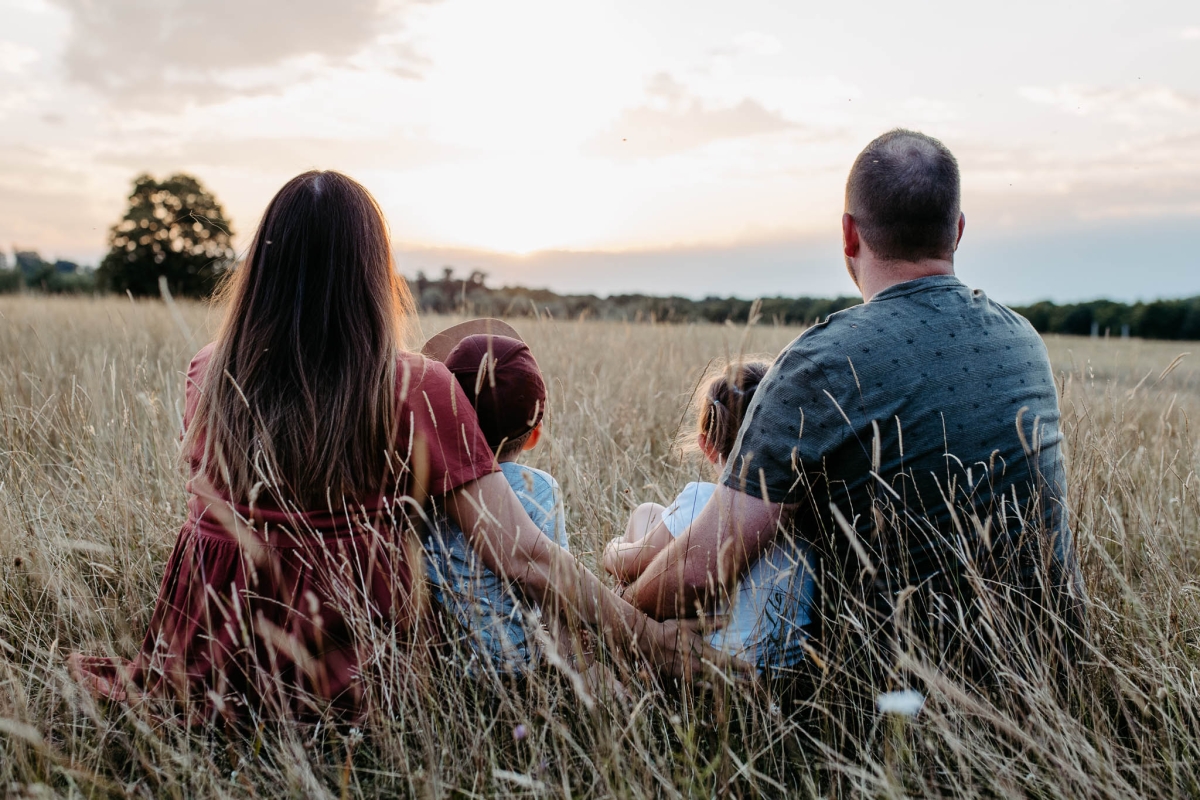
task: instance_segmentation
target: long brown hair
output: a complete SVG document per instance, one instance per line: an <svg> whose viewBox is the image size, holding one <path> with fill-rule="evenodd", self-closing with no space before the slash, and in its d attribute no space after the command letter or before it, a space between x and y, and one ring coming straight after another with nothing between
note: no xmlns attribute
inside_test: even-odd
<svg viewBox="0 0 1200 800"><path fill-rule="evenodd" d="M293 178L272 198L245 259L221 292L228 306L212 354L184 453L203 445L203 471L215 486L224 486L234 502L248 502L262 490L305 509L378 494L387 479L396 421L396 371L405 325L413 316L412 297L394 267L386 222L375 200L360 184L340 173L311 171Z"/></svg>

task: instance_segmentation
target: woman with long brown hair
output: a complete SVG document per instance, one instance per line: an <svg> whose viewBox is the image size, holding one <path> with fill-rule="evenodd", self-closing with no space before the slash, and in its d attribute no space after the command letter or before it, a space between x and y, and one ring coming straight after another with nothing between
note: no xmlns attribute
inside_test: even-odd
<svg viewBox="0 0 1200 800"><path fill-rule="evenodd" d="M74 656L74 669L94 690L114 700L142 693L173 696L186 704L189 719L282 712L309 715L330 707L357 714L367 693L364 636L393 631L403 638L416 620L419 569L405 533L439 507L462 528L488 568L511 577L540 606L591 628L619 652L639 651L665 671L685 674L716 654L685 626L651 620L620 599L533 525L497 466L464 392L443 365L403 349L403 329L415 315L407 288L394 269L385 220L365 188L336 172L308 172L289 181L271 201L245 260L224 290L225 316L216 340L194 356L187 373L183 452L190 478L188 515L170 558L142 650L132 662Z"/></svg>

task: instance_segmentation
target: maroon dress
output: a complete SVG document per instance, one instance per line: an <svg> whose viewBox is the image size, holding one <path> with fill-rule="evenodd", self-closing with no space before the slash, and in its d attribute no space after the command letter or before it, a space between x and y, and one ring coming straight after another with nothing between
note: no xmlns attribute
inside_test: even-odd
<svg viewBox="0 0 1200 800"><path fill-rule="evenodd" d="M423 573L403 531L412 524L416 529L429 502L497 468L464 391L441 363L404 353L397 370L399 476L389 493L355 508L296 509L264 489L251 505L230 503L224 490L213 490L199 471L199 453L192 453L188 515L170 557L143 647L133 661L72 655L73 672L95 693L112 700L130 700L144 693L179 698L191 720L256 711L309 715L329 706L352 714L360 710L369 676L363 662L369 645L364 636L404 635L416 617L413 584ZM212 345L197 353L188 369L184 426L191 425Z"/></svg>

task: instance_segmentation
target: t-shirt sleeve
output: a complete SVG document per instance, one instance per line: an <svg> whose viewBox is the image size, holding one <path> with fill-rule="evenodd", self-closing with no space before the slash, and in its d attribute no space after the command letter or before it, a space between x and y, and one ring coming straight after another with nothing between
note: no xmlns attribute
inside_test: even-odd
<svg viewBox="0 0 1200 800"><path fill-rule="evenodd" d="M550 477L538 476L532 500L539 512L540 518L534 520L542 532L562 547L569 550L569 542L567 538L565 522L565 512L561 492L557 481Z"/></svg>
<svg viewBox="0 0 1200 800"><path fill-rule="evenodd" d="M554 534L553 538L559 546L566 550L570 551L570 546L566 528L565 510L562 493L557 481L551 478L550 486L553 508L553 516L552 527Z"/></svg>
<svg viewBox="0 0 1200 800"><path fill-rule="evenodd" d="M494 457L478 424L474 410L458 382L441 363L417 357L401 358L397 376L398 413L402 416L398 421L397 453L407 466L411 477L412 496L440 497L482 476L498 471Z"/></svg>
<svg viewBox="0 0 1200 800"><path fill-rule="evenodd" d="M502 467L511 486L531 520L543 534L565 549L569 550L569 542L566 531L564 506L561 491L557 482L552 476L542 471L510 463Z"/></svg>
<svg viewBox="0 0 1200 800"><path fill-rule="evenodd" d="M662 512L661 521L673 537L677 537L690 526L711 498L715 489L715 484L704 482L689 482L684 489L668 507Z"/></svg>
<svg viewBox="0 0 1200 800"><path fill-rule="evenodd" d="M722 484L756 497L779 503L796 502L810 475L821 470L823 459L850 435L850 426L834 398L838 396L821 367L805 353L808 343L801 337L782 353L763 379L748 410L721 479Z"/></svg>

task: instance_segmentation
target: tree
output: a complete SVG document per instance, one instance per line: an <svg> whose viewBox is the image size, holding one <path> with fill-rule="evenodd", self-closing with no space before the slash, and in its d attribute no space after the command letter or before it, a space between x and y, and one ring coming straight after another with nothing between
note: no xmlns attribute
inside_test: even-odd
<svg viewBox="0 0 1200 800"><path fill-rule="evenodd" d="M27 283L35 283L43 278L48 272L52 271L51 265L44 261L38 252L31 250L27 251L15 251L15 258L17 267Z"/></svg>
<svg viewBox="0 0 1200 800"><path fill-rule="evenodd" d="M139 295L158 295L159 277L164 275L171 293L202 298L212 293L223 271L231 266L234 258L231 227L219 202L195 177L177 173L160 182L147 173L135 179L128 210L121 221L111 228L109 236L110 250L97 271L99 284L111 290Z"/></svg>

